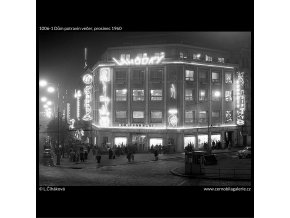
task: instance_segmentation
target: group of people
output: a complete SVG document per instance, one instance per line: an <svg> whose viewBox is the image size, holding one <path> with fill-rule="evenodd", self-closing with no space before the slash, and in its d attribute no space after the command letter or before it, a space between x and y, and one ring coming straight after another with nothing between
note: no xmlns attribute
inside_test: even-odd
<svg viewBox="0 0 290 218"><path fill-rule="evenodd" d="M211 150L220 149L222 148L222 144L221 144L220 140L216 140L216 141L213 140L211 144L212 144L210 148L207 142L202 143L201 147L199 148L202 148L204 150ZM195 149L195 145L194 144L190 142L190 143L187 144L187 146L185 146L185 151L190 152L191 152Z"/></svg>

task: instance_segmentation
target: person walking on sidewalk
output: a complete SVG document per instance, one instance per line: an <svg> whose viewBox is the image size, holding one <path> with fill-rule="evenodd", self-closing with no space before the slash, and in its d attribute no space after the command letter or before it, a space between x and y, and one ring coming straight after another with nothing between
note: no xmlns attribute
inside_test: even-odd
<svg viewBox="0 0 290 218"><path fill-rule="evenodd" d="M158 159L158 154L159 156L158 148L159 147L157 147L154 152L155 160L156 162Z"/></svg>
<svg viewBox="0 0 290 218"><path fill-rule="evenodd" d="M97 163L99 164L101 160L101 152L100 148L97 148L96 151L96 155Z"/></svg>
<svg viewBox="0 0 290 218"><path fill-rule="evenodd" d="M84 162L84 151L83 147L80 147L80 161L83 162Z"/></svg>

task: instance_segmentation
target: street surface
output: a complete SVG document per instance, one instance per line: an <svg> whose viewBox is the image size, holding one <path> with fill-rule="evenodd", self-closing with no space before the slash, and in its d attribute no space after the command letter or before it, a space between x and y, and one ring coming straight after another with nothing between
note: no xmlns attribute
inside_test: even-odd
<svg viewBox="0 0 290 218"><path fill-rule="evenodd" d="M163 154L159 156L161 158L157 161L154 161L153 154L135 154L135 162L129 164L125 155L109 160L107 155L102 155L101 165L98 165L90 152L89 159L84 163L77 163L69 162L67 157L61 160L61 165L56 167L49 167L39 164L39 185L44 186L246 186L251 185L251 181L236 181L205 179L196 179L177 176L170 173L170 170L177 168L182 169L184 168L184 154ZM245 168L250 172L251 159L239 159L232 153L222 153L217 155L218 165L214 166L209 166L208 171L219 167L226 168Z"/></svg>

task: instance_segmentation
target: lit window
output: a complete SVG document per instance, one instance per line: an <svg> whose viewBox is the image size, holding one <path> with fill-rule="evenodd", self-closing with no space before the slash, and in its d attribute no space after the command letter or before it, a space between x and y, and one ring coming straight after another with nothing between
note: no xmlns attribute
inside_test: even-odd
<svg viewBox="0 0 290 218"><path fill-rule="evenodd" d="M207 94L205 89L200 89L199 92L199 101L207 101Z"/></svg>
<svg viewBox="0 0 290 218"><path fill-rule="evenodd" d="M161 123L162 121L162 111L151 111L151 122L157 123Z"/></svg>
<svg viewBox="0 0 290 218"><path fill-rule="evenodd" d="M232 96L233 92L231 91L225 91L225 101L232 101L233 100Z"/></svg>
<svg viewBox="0 0 290 218"><path fill-rule="evenodd" d="M225 119L226 118L225 122L229 122L233 121L233 111L226 111L225 117L226 115Z"/></svg>
<svg viewBox="0 0 290 218"><path fill-rule="evenodd" d="M133 111L133 118L136 119L143 119L144 117L144 111Z"/></svg>
<svg viewBox="0 0 290 218"><path fill-rule="evenodd" d="M207 111L200 111L199 114L199 121L200 123L204 123L207 122Z"/></svg>
<svg viewBox="0 0 290 218"><path fill-rule="evenodd" d="M116 119L122 119L127 118L127 111L116 111Z"/></svg>
<svg viewBox="0 0 290 218"><path fill-rule="evenodd" d="M151 97L151 101L161 101L162 99L162 90L152 90L150 91Z"/></svg>
<svg viewBox="0 0 290 218"><path fill-rule="evenodd" d="M220 73L218 72L212 72L212 82L215 83L220 82Z"/></svg>
<svg viewBox="0 0 290 218"><path fill-rule="evenodd" d="M116 90L116 101L127 101L127 89L123 89L121 90Z"/></svg>
<svg viewBox="0 0 290 218"><path fill-rule="evenodd" d="M212 57L207 55L205 55L205 60L211 62L212 61Z"/></svg>
<svg viewBox="0 0 290 218"><path fill-rule="evenodd" d="M133 101L144 101L144 90L133 90Z"/></svg>
<svg viewBox="0 0 290 218"><path fill-rule="evenodd" d="M193 90L191 89L186 89L185 92L185 101L192 101L193 99L193 92L192 94Z"/></svg>
<svg viewBox="0 0 290 218"><path fill-rule="evenodd" d="M185 122L188 123L193 123L195 118L194 115L195 115L195 111L185 111Z"/></svg>
<svg viewBox="0 0 290 218"><path fill-rule="evenodd" d="M224 58L218 58L218 62L223 63L224 63Z"/></svg>
<svg viewBox="0 0 290 218"><path fill-rule="evenodd" d="M220 91L216 90L212 90L212 100L215 101L220 101L221 93Z"/></svg>
<svg viewBox="0 0 290 218"><path fill-rule="evenodd" d="M193 59L200 60L201 54L197 53L199 54L193 54Z"/></svg>
<svg viewBox="0 0 290 218"><path fill-rule="evenodd" d="M225 73L225 83L228 84L232 84L233 83L232 78L232 73Z"/></svg>
<svg viewBox="0 0 290 218"><path fill-rule="evenodd" d="M180 52L180 58L183 58L183 52Z"/></svg>
<svg viewBox="0 0 290 218"><path fill-rule="evenodd" d="M190 70L186 70L185 73L185 80L188 81L194 81L194 71Z"/></svg>

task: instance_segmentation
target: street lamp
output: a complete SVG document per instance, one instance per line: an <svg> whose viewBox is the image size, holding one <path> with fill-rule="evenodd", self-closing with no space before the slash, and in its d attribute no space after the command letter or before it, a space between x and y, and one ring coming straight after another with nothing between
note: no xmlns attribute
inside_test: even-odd
<svg viewBox="0 0 290 218"><path fill-rule="evenodd" d="M46 97L42 97L41 100L42 102L46 102L47 100L47 98Z"/></svg>
<svg viewBox="0 0 290 218"><path fill-rule="evenodd" d="M60 101L59 98L59 84L51 83L46 82L48 81L43 80L42 79L39 83L41 87L44 87L48 85L49 84L55 86L56 86L57 90L57 96L58 100L57 109L58 113L57 111L58 123L58 135L57 152L57 161L56 165L60 165L60 147L59 140L60 142L59 126L59 113L60 115L59 108ZM55 88L51 86L47 88L47 90L49 93L53 93L55 90Z"/></svg>

